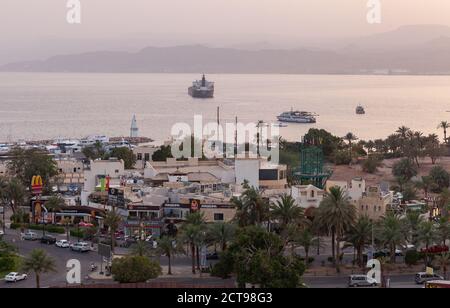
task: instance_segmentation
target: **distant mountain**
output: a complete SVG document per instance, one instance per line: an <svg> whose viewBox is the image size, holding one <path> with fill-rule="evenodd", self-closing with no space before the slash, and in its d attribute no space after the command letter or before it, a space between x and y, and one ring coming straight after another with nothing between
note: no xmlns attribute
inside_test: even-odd
<svg viewBox="0 0 450 308"><path fill-rule="evenodd" d="M32 61L12 63L0 67L0 71L39 72L115 72L138 73L270 73L307 74L450 74L450 27L442 26L406 26L393 31L354 40L343 48L331 50L312 48L306 48L289 50L269 49L270 44L266 42L232 48L212 48L198 45L170 47L147 47L135 53L104 51L55 56L43 61ZM266 49L254 50L258 46Z"/></svg>

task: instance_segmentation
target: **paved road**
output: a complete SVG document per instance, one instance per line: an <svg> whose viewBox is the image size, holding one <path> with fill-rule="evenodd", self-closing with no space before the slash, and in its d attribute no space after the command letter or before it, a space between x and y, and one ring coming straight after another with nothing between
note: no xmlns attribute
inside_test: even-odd
<svg viewBox="0 0 450 308"><path fill-rule="evenodd" d="M311 288L348 288L348 276L342 276L340 277L304 277L304 281L307 286ZM424 286L415 284L414 279L414 274L407 274L405 275L400 275L390 276L391 284L391 288L422 288Z"/></svg>
<svg viewBox="0 0 450 308"><path fill-rule="evenodd" d="M96 252L81 253L73 252L69 249L65 249L59 248L54 245L48 245L42 244L38 241L21 241L18 231L8 230L6 235L4 236L4 240L13 244L18 248L19 255L27 257L33 249L40 248L46 250L49 255L55 260L57 272L43 275L41 278L41 286L44 287L64 285L66 284L66 275L67 271L66 266L68 260L72 259L76 259L80 261L82 269L82 278L84 278L90 273L90 267L92 262L100 263L101 259ZM0 282L0 288L9 288L20 287L24 288L35 287L35 275L30 272L28 280L19 282L15 284L10 284L3 281ZM65 236L58 235L57 239L65 239ZM40 236L40 232L35 232Z"/></svg>

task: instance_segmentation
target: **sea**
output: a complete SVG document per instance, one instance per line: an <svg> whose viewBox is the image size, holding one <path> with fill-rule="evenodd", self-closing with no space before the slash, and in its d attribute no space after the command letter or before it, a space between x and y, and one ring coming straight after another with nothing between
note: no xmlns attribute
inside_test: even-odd
<svg viewBox="0 0 450 308"><path fill-rule="evenodd" d="M291 109L318 113L317 124L291 124L280 129L280 135L290 141L298 141L311 128L323 128L338 136L351 132L361 139L367 140L386 137L402 125L427 133L435 133L442 137L444 132L437 128L440 121L450 120L450 76L357 76L335 75L243 75L221 74L207 75L207 79L215 82L215 99L195 99L188 96L188 88L194 79L199 79L202 75L188 74L87 74L65 73L0 73L0 142L25 141L64 138L82 138L90 135L129 136L132 117L136 115L140 136L152 138L157 142L162 142L170 138L173 126L178 123L186 123L192 125L195 115L202 115L204 124L217 121L217 107L220 107L220 124L234 123L236 116L239 122L246 124L259 121L277 122L276 116ZM356 115L355 108L360 103L366 110L366 115Z"/></svg>

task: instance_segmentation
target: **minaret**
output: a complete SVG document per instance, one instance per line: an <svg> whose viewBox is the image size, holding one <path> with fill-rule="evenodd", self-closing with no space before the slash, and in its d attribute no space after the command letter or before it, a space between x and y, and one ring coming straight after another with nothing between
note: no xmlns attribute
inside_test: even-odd
<svg viewBox="0 0 450 308"><path fill-rule="evenodd" d="M133 115L131 126L130 133L130 137L133 138L137 138L139 134L139 130L137 124L136 117L137 116Z"/></svg>

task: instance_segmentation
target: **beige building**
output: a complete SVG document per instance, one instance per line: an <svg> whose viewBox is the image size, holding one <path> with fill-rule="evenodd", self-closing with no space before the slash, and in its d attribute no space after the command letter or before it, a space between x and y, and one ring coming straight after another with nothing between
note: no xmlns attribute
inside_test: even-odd
<svg viewBox="0 0 450 308"><path fill-rule="evenodd" d="M366 216L375 221L379 220L381 218L386 215L386 211L393 200L393 193L383 193L379 186L372 186L367 188L366 193L358 201L354 202L359 216Z"/></svg>
<svg viewBox="0 0 450 308"><path fill-rule="evenodd" d="M154 153L159 150L159 147L153 146L155 145L140 145L134 148L133 151L134 156L135 154L136 161L135 168L140 169L144 169L145 167L146 162L151 162Z"/></svg>
<svg viewBox="0 0 450 308"><path fill-rule="evenodd" d="M298 185L291 187L291 195L294 199L299 207L304 208L307 216L313 216L314 209L318 208L324 197L325 191L316 187L312 185Z"/></svg>

